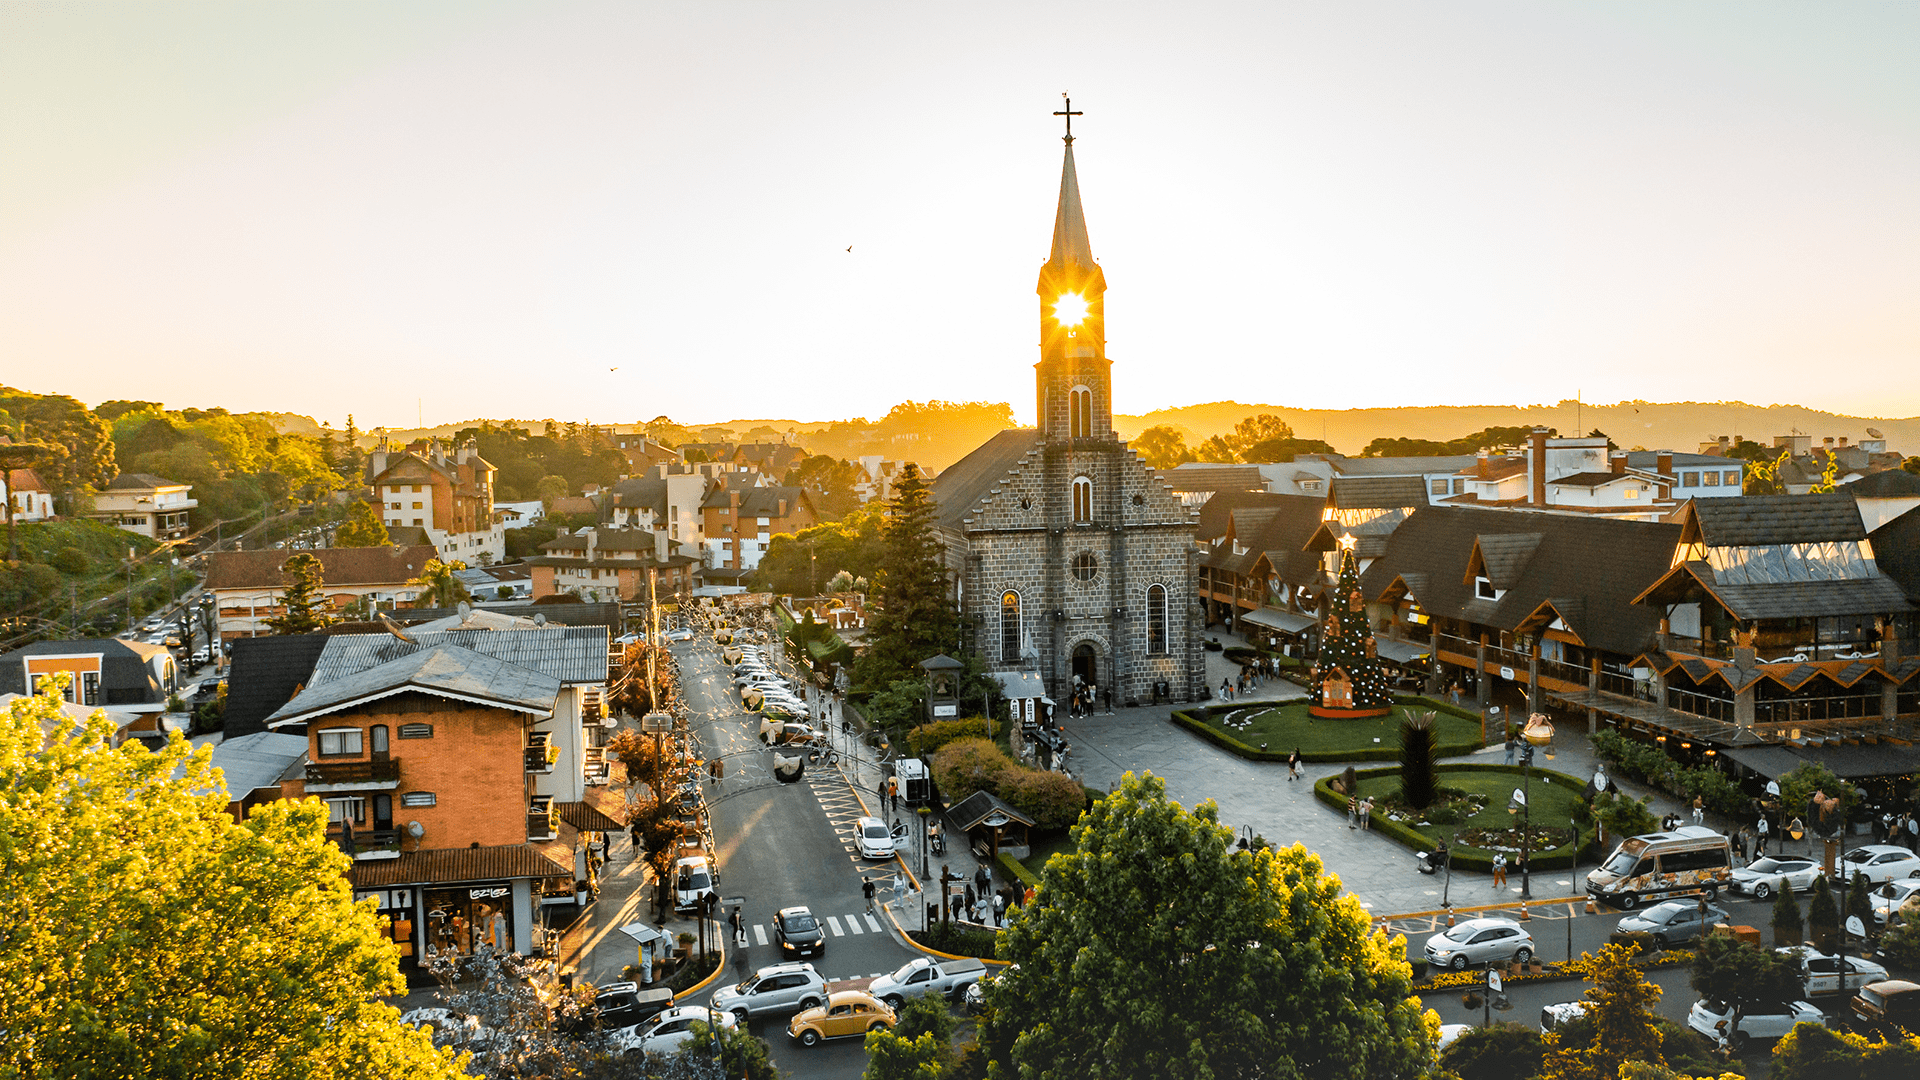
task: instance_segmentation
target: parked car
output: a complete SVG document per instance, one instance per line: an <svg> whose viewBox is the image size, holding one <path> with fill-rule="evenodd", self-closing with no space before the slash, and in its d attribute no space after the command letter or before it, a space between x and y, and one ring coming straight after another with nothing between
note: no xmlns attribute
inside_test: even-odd
<svg viewBox="0 0 1920 1080"><path fill-rule="evenodd" d="M695 1023L733 1029L739 1022L732 1013L699 1006L682 1006L667 1010L651 1023L619 1033L614 1039L614 1048L630 1056L645 1054L672 1054L693 1037Z"/></svg>
<svg viewBox="0 0 1920 1080"><path fill-rule="evenodd" d="M1899 846L1881 844L1858 847L1844 853L1836 877L1842 882L1850 882L1857 876L1864 876L1874 885L1900 878L1920 878L1920 855Z"/></svg>
<svg viewBox="0 0 1920 1080"><path fill-rule="evenodd" d="M1462 971L1471 965L1489 962L1529 962L1534 954L1533 941L1528 932L1513 920L1500 917L1469 919L1429 938L1425 946L1425 955L1430 964Z"/></svg>
<svg viewBox="0 0 1920 1080"><path fill-rule="evenodd" d="M878 817L860 817L857 822L856 828L859 853L863 858L884 859L895 856L895 846L893 838L886 824Z"/></svg>
<svg viewBox="0 0 1920 1080"><path fill-rule="evenodd" d="M633 981L610 983L597 989L592 1007L556 1025L564 1034L583 1034L597 1029L611 1031L632 1027L650 1020L673 1005L673 992L664 986L643 986Z"/></svg>
<svg viewBox="0 0 1920 1080"><path fill-rule="evenodd" d="M481 1024L477 1017L440 1007L429 1007L411 1010L400 1017L401 1024L425 1028L436 1047L448 1047L480 1048L492 1038L492 1031Z"/></svg>
<svg viewBox="0 0 1920 1080"><path fill-rule="evenodd" d="M1809 997L1850 993L1865 985L1888 979L1888 970L1878 963L1856 956L1846 956L1845 987L1841 985L1841 957L1823 953L1811 946L1803 945L1776 948L1777 952L1802 973L1804 993Z"/></svg>
<svg viewBox="0 0 1920 1080"><path fill-rule="evenodd" d="M1782 882L1789 884L1797 892L1805 892L1822 872L1822 865L1810 859L1798 857L1768 857L1759 858L1745 867L1734 869L1732 882L1728 888L1735 893L1749 895L1756 899L1765 900L1782 890Z"/></svg>
<svg viewBox="0 0 1920 1080"><path fill-rule="evenodd" d="M850 990L833 993L824 1005L802 1011L793 1017L788 1028L788 1035L807 1047L816 1046L825 1039L866 1035L869 1031L892 1028L896 1021L894 1010L864 991Z"/></svg>
<svg viewBox="0 0 1920 1080"><path fill-rule="evenodd" d="M1920 1030L1920 985L1906 980L1889 980L1865 985L1850 1002L1852 1011L1859 1021L1869 1028L1895 1027L1903 1030Z"/></svg>
<svg viewBox="0 0 1920 1080"><path fill-rule="evenodd" d="M1583 1000L1550 1004L1541 1009L1540 1030L1544 1033L1550 1033L1570 1022L1585 1016L1591 1007L1592 1003Z"/></svg>
<svg viewBox="0 0 1920 1080"><path fill-rule="evenodd" d="M1616 942L1644 939L1663 949L1677 943L1702 937L1710 927L1729 921L1729 913L1717 906L1707 905L1704 916L1697 901L1672 900L1620 918L1609 940Z"/></svg>
<svg viewBox="0 0 1920 1080"><path fill-rule="evenodd" d="M1909 878L1890 882L1873 891L1870 898L1876 923L1883 927L1889 924L1893 916L1901 907L1920 894L1920 879Z"/></svg>
<svg viewBox="0 0 1920 1080"><path fill-rule="evenodd" d="M667 640L671 642L682 642L694 640L695 635L691 629L684 628L679 628L668 632L665 636Z"/></svg>
<svg viewBox="0 0 1920 1080"><path fill-rule="evenodd" d="M810 963L783 963L762 968L746 980L717 989L712 996L713 1007L729 1012L743 1023L752 1015L778 1011L815 1008L827 1000L826 982Z"/></svg>
<svg viewBox="0 0 1920 1080"><path fill-rule="evenodd" d="M774 919L774 937L782 956L824 956L826 941L824 929L806 906L796 906L779 910Z"/></svg>
<svg viewBox="0 0 1920 1080"><path fill-rule="evenodd" d="M1800 1022L1825 1025L1825 1014L1810 1002L1754 1003L1745 1007L1737 1028L1732 1027L1733 1005L1701 999L1689 1011L1687 1026L1717 1045L1729 1047L1737 1053L1753 1040L1776 1040L1789 1032Z"/></svg>
<svg viewBox="0 0 1920 1080"><path fill-rule="evenodd" d="M963 1000L966 989L979 981L986 975L986 966L981 960L970 958L954 958L938 959L923 957L908 961L894 972L875 978L867 990L897 1010L908 996L934 995Z"/></svg>

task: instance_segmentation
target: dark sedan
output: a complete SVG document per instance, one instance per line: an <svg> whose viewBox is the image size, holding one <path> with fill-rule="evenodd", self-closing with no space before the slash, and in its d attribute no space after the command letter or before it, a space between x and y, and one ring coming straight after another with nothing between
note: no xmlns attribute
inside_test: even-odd
<svg viewBox="0 0 1920 1080"><path fill-rule="evenodd" d="M823 928L807 907L799 906L779 910L774 920L774 935L783 957L824 956L826 940Z"/></svg>

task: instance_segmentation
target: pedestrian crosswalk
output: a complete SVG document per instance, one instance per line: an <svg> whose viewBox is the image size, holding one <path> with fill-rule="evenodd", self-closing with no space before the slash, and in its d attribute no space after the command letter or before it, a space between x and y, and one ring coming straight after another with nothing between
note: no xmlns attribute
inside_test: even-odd
<svg viewBox="0 0 1920 1080"><path fill-rule="evenodd" d="M885 933L883 926L874 913L861 912L843 915L827 915L821 919L832 937L843 937ZM762 946L770 945L773 941L770 923L754 923L747 926L755 944Z"/></svg>

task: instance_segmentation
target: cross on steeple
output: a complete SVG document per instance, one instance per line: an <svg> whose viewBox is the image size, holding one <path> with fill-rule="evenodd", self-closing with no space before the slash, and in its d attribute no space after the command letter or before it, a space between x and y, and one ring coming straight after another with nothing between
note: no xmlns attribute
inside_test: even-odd
<svg viewBox="0 0 1920 1080"><path fill-rule="evenodd" d="M1063 140L1069 145L1074 141L1071 131L1071 120L1073 116L1083 115L1083 111L1075 111L1071 109L1071 102L1065 91L1062 95L1065 105L1064 111L1055 111L1053 115L1066 117L1066 133Z"/></svg>

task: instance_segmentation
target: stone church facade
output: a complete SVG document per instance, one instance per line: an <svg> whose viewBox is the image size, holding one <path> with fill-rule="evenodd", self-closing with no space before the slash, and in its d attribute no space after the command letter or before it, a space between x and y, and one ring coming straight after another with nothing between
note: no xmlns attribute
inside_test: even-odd
<svg viewBox="0 0 1920 1080"><path fill-rule="evenodd" d="M1195 586L1197 574L1196 516L1112 429L1110 370L1103 339L1105 278L1090 250L1068 135L1051 254L1039 277L1041 357L1035 367L1037 428L1006 430L940 474L932 485L947 562L973 646L992 671L1037 673L1062 709L1077 682L1111 694L1115 704L1198 700L1204 677Z"/></svg>

